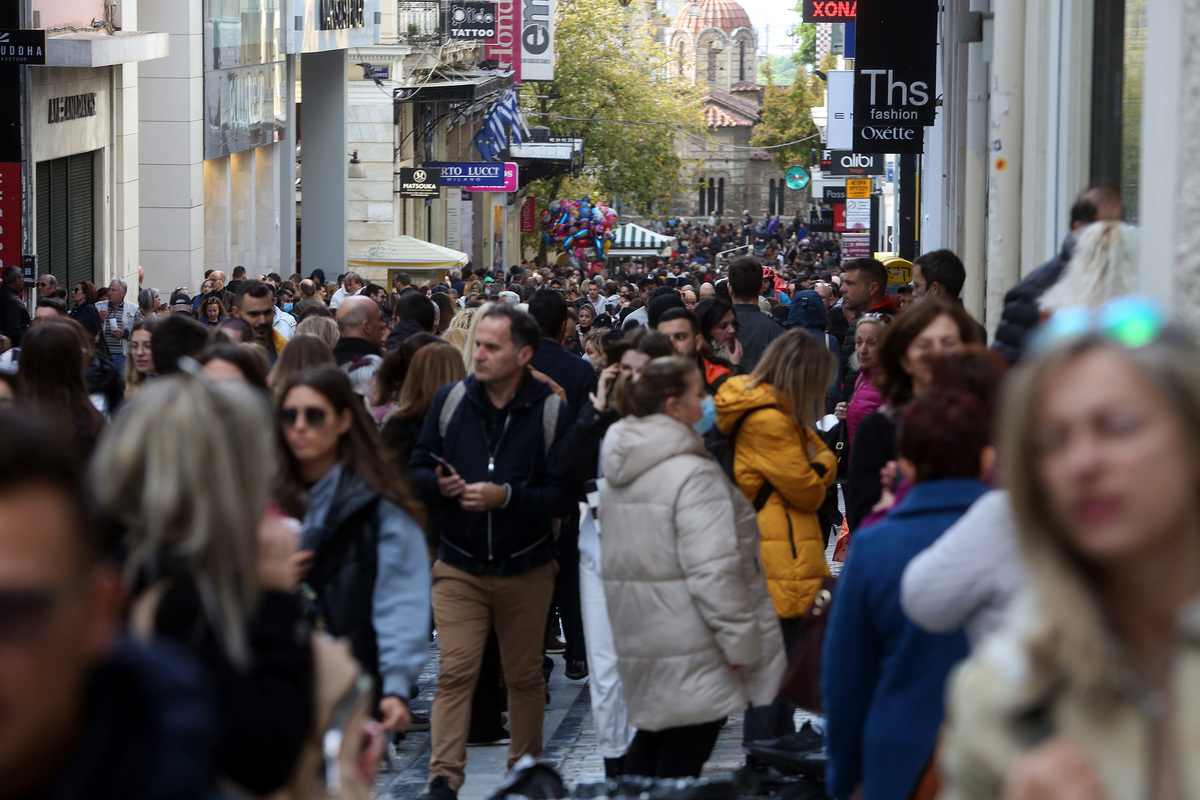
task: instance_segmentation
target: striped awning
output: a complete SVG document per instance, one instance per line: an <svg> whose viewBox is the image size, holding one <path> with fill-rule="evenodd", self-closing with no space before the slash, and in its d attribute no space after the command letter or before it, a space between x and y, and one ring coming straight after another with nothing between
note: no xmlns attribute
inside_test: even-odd
<svg viewBox="0 0 1200 800"><path fill-rule="evenodd" d="M612 244L612 250L641 250L657 252L670 243L673 238L652 231L632 223L628 223L614 230L615 238Z"/></svg>
<svg viewBox="0 0 1200 800"><path fill-rule="evenodd" d="M351 255L347 262L349 266L365 268L377 267L396 269L434 269L465 265L469 260L468 254L408 236L402 235L378 243Z"/></svg>

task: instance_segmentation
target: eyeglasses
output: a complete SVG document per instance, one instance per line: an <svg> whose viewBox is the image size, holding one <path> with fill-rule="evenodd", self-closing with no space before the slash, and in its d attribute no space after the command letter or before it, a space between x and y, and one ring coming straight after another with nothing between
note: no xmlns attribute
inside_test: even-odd
<svg viewBox="0 0 1200 800"><path fill-rule="evenodd" d="M1094 335L1125 348L1136 349L1150 344L1159 338L1169 322L1167 311L1155 300L1142 296L1124 296L1110 301L1096 309L1080 306L1068 307L1055 312L1035 334L1030 346L1030 353L1039 354L1065 339L1080 339L1090 335Z"/></svg>
<svg viewBox="0 0 1200 800"><path fill-rule="evenodd" d="M326 424L327 413L324 409L309 407L302 409L305 422L308 427L315 429L320 429ZM301 409L291 408L282 408L279 413L280 421L284 428L290 428L295 426L300 416Z"/></svg>
<svg viewBox="0 0 1200 800"><path fill-rule="evenodd" d="M0 590L0 645L16 645L26 643L38 634L49 616L66 598L69 592L65 589L20 589Z"/></svg>

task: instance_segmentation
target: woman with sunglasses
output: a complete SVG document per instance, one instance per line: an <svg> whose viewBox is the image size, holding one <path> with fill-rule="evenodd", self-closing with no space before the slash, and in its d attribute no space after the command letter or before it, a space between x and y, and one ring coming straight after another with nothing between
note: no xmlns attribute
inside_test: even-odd
<svg viewBox="0 0 1200 800"><path fill-rule="evenodd" d="M1008 623L966 662L952 685L942 754L943 798L1006 798L1013 800L1052 797L1123 799L1200 797L1200 777L1193 766L1200 760L1200 615L1196 614L1200 583L1200 349L1191 333L1167 324L1164 311L1146 300L1125 297L1091 312L1076 308L1058 312L1032 342L1029 362L1014 374L1006 394L1001 440L1005 481L1010 489L1018 544L1034 590L1009 615Z"/></svg>
<svg viewBox="0 0 1200 800"><path fill-rule="evenodd" d="M75 285L72 290L72 299L74 304L70 312L70 316L82 325L93 341L98 337L100 326L100 317L96 306L97 298L96 288L92 282L84 281Z"/></svg>
<svg viewBox="0 0 1200 800"><path fill-rule="evenodd" d="M857 428L847 473L846 491L846 517L850 531L856 530L882 499L890 501L890 493L899 479L889 465L896 461L896 428L899 415L908 402L923 395L933 387L930 362L939 356L952 352L965 344L979 342L978 327L961 305L935 298L928 298L895 318L879 345L879 368L882 374L881 393L887 400L886 404L864 418ZM883 476L886 470L888 477L886 485Z"/></svg>
<svg viewBox="0 0 1200 800"><path fill-rule="evenodd" d="M317 367L295 374L280 391L276 405L282 462L275 497L286 512L302 520L301 549L312 554L305 581L315 594L312 614L332 635L349 638L354 656L375 680L378 714L385 730L402 730L412 721L407 702L415 695L417 679L428 656L428 638L431 618L429 560L421 524L424 512L385 454L374 425L345 373L335 367Z"/></svg>
<svg viewBox="0 0 1200 800"><path fill-rule="evenodd" d="M858 427L866 417L880 408L884 402L878 385L882 378L878 357L878 347L891 320L889 315L875 313L859 316L855 330L854 357L857 367L858 376L855 380L849 401L838 404L835 413L846 422L846 447L849 452L853 451L854 436Z"/></svg>

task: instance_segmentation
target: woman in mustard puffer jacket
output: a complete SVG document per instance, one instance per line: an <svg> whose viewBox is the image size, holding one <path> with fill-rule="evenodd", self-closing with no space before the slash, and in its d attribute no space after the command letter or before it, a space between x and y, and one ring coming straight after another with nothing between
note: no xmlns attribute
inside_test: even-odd
<svg viewBox="0 0 1200 800"><path fill-rule="evenodd" d="M825 537L815 516L836 476L836 458L812 429L822 410L825 392L836 370L836 361L823 342L796 328L773 341L751 375L730 377L715 397L719 429L728 436L741 420L735 439L734 475L737 486L756 506L761 539L761 553L769 589L789 654L799 633L800 620L818 592L823 578L830 575L825 556ZM744 742L794 733L791 710L778 700L774 706L747 712Z"/></svg>

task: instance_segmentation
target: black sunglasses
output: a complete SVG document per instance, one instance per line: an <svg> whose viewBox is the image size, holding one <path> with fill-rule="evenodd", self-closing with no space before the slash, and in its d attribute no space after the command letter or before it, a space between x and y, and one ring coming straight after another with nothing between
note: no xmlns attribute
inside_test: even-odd
<svg viewBox="0 0 1200 800"><path fill-rule="evenodd" d="M304 418L308 427L318 429L324 427L327 417L327 412L323 409L310 407L303 409ZM282 408L279 413L280 421L285 428L294 427L299 417L300 410L293 408Z"/></svg>

